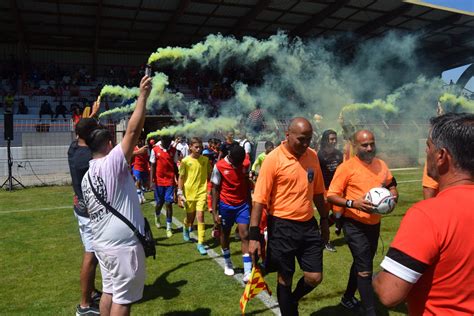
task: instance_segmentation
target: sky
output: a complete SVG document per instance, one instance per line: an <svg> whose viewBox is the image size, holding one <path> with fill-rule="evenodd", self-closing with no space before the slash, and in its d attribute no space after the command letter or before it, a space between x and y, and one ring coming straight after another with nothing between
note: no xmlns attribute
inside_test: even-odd
<svg viewBox="0 0 474 316"><path fill-rule="evenodd" d="M443 6L461 10L472 12L474 12L474 0L427 0L423 1L431 4ZM458 80L462 73L470 64L467 65L447 70L442 73L442 79L448 84L451 80L455 83ZM467 84L466 88L472 92L474 92L474 78L473 76Z"/></svg>

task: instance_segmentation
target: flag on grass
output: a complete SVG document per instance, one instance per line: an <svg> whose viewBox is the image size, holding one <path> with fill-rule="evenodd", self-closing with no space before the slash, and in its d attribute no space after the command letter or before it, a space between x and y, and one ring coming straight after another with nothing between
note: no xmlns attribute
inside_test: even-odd
<svg viewBox="0 0 474 316"><path fill-rule="evenodd" d="M259 268L254 266L252 269L250 277L248 282L246 285L243 293L240 300L240 307L243 316L245 313L245 309L248 301L252 298L259 294L262 290L266 290L270 296L272 295L271 291L265 281Z"/></svg>

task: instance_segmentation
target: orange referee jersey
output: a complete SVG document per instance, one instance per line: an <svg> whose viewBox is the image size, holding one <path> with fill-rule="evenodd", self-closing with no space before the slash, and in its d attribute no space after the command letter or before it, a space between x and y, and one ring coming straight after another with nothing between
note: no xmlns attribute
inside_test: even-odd
<svg viewBox="0 0 474 316"><path fill-rule="evenodd" d="M439 188L438 182L429 176L428 177L427 170L427 166L425 162L424 171L423 169L422 186L425 187L430 188L436 190L438 190L438 186Z"/></svg>
<svg viewBox="0 0 474 316"><path fill-rule="evenodd" d="M392 181L393 177L385 162L375 157L371 164L367 164L359 159L356 155L340 165L337 168L327 194L328 197L336 195L350 200L363 199L368 191L375 187L380 187L388 184ZM352 208L343 208L344 216L351 218L363 223L372 225L380 222L381 215L377 214L371 214Z"/></svg>
<svg viewBox="0 0 474 316"><path fill-rule="evenodd" d="M253 201L262 204L267 205L269 214L280 218L298 221L308 221L314 216L313 197L315 195L324 193L324 183L317 155L315 151L308 148L306 152L298 159L289 152L285 147L286 140L266 157L263 163L257 180L253 197Z"/></svg>

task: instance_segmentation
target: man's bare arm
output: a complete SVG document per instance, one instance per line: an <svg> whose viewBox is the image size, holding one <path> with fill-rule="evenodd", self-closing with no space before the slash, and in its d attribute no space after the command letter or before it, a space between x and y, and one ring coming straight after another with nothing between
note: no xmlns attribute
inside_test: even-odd
<svg viewBox="0 0 474 316"><path fill-rule="evenodd" d="M378 296L381 303L388 307L392 307L399 304L405 300L413 285L410 283L386 271L380 271L375 277L372 283L375 292Z"/></svg>
<svg viewBox="0 0 474 316"><path fill-rule="evenodd" d="M127 129L121 144L124 155L128 163L130 163L133 151L134 148L139 138L144 124L145 119L146 107L146 102L151 90L151 78L145 76L141 79L140 86L140 94L137 100L135 109L128 123Z"/></svg>

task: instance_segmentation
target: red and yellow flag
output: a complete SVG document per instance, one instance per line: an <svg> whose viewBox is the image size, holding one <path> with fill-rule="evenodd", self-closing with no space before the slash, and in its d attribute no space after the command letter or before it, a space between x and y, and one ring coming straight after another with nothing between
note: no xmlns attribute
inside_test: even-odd
<svg viewBox="0 0 474 316"><path fill-rule="evenodd" d="M262 290L266 290L270 296L272 295L271 291L265 281L259 268L257 267L253 267L248 283L246 285L243 293L240 300L240 307L243 316L245 313L245 309L248 301L252 298L259 294Z"/></svg>

